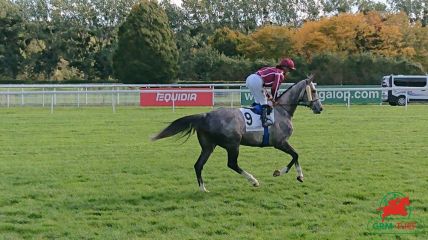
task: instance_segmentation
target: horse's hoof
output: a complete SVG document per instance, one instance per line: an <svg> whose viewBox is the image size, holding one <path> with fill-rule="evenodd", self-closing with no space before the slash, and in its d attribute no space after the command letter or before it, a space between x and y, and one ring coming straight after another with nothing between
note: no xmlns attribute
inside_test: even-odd
<svg viewBox="0 0 428 240"><path fill-rule="evenodd" d="M199 186L200 191L203 192L208 193L209 191L204 187L206 186L203 185Z"/></svg>
<svg viewBox="0 0 428 240"><path fill-rule="evenodd" d="M280 171L279 170L275 170L273 174L274 177L276 177L280 176Z"/></svg>
<svg viewBox="0 0 428 240"><path fill-rule="evenodd" d="M302 176L298 176L297 179L299 182L303 182L304 177Z"/></svg>
<svg viewBox="0 0 428 240"><path fill-rule="evenodd" d="M255 182L254 184L253 182L253 187L259 187L261 185L257 182Z"/></svg>

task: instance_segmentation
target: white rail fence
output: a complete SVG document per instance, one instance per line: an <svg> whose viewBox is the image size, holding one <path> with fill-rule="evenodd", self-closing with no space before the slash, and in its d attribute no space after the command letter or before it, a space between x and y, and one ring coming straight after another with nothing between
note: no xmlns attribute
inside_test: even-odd
<svg viewBox="0 0 428 240"><path fill-rule="evenodd" d="M234 107L241 106L241 88L245 84L170 84L166 85L152 84L136 85L114 84L71 84L40 85L36 84L26 85L0 85L0 107L37 106L46 107L50 107L52 113L56 106L70 106L74 107L93 106L111 106L114 112L117 106L140 106L140 93L143 91L147 93L151 92L156 93L165 92L172 93L189 92L189 89L180 90L179 88L206 88L204 89L192 89L191 92L213 92L213 106L227 106ZM407 97L407 93L414 90L422 90L419 88L403 87L399 88L383 88L379 87L367 88L337 88L319 87L320 92L330 92L335 96L340 94L348 107L352 104L353 96L351 98L351 92L360 91L373 91L400 90L405 92ZM160 87L163 88L175 88L170 90L155 89ZM174 98L172 100L171 108L175 109ZM428 90L428 87L424 89Z"/></svg>

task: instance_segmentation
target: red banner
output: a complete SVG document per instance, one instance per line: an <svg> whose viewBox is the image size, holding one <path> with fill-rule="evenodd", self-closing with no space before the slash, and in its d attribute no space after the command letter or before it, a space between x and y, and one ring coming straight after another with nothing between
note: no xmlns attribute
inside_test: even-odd
<svg viewBox="0 0 428 240"><path fill-rule="evenodd" d="M211 88L147 88L141 89L140 98L140 105L143 106L213 106L213 93ZM169 92L166 90L173 90L173 92Z"/></svg>

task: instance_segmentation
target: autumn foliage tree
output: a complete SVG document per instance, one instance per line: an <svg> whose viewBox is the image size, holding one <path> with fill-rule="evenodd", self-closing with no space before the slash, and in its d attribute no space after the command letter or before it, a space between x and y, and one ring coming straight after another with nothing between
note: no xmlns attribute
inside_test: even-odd
<svg viewBox="0 0 428 240"><path fill-rule="evenodd" d="M264 58L267 59L273 59L277 60L285 56L292 55L294 43L295 39L293 38L294 30L290 29L291 28L269 25L261 27L254 32L250 34L248 40L243 42L238 48L243 54L243 55L252 59Z"/></svg>
<svg viewBox="0 0 428 240"><path fill-rule="evenodd" d="M266 25L247 35L237 34L233 30L227 29L217 30L211 39L217 40L208 42L216 47L220 41L225 46L232 46L240 55L252 60L261 59L270 59L273 63L282 57L287 56L294 58L299 70L290 76L291 81L305 77L305 73L312 72L317 72L321 83L326 84L377 84L382 75L393 74L421 74L428 69L428 30L419 23L411 23L405 13L388 14L379 12L367 12L365 13L353 14L345 13L315 21L308 21L298 28L293 28L282 26ZM221 48L214 47L222 52Z"/></svg>
<svg viewBox="0 0 428 240"><path fill-rule="evenodd" d="M427 28L422 28L420 24L411 24L408 18L404 13L392 14L382 14L378 12L370 12L366 14L341 14L337 16L309 22L305 23L302 27L297 30L295 37L295 52L310 59L313 54L325 52L340 54L345 54L370 53L377 55L388 57L402 57L415 60L425 54L428 47L425 40L427 36Z"/></svg>

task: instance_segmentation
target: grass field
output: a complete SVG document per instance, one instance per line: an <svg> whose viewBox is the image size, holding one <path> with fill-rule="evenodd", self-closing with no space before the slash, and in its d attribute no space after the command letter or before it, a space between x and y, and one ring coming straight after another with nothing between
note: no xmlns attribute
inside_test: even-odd
<svg viewBox="0 0 428 240"><path fill-rule="evenodd" d="M169 109L143 109L135 107L120 107L115 114L108 108L56 108L52 115L47 108L0 108L0 239L427 239L428 211L428 129L428 106L412 105L407 109L387 106L353 106L349 108L328 105L322 115L315 115L305 108L299 108L294 117L295 132L290 142L300 154L300 161L305 177L305 183L297 183L294 166L288 175L276 178L272 177L273 170L284 167L291 157L274 149L241 147L239 161L241 167L254 175L260 182L260 188L254 188L241 176L226 167L226 152L218 147L204 168L203 174L209 193L199 193L193 167L200 150L195 135L185 144L169 139L152 142L148 138L178 117L210 110L205 108L179 109L174 113ZM410 196L413 217L418 219L418 233L396 235L371 233L367 227L370 219L378 217L379 201L389 192L399 192Z"/></svg>

